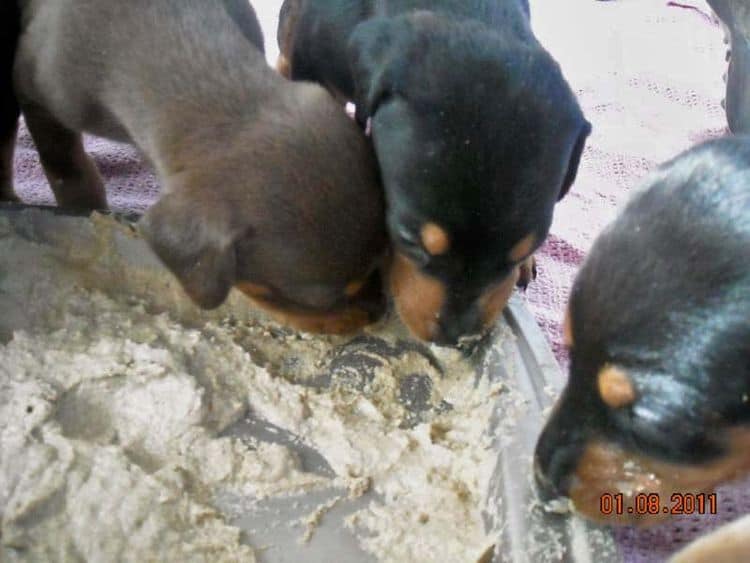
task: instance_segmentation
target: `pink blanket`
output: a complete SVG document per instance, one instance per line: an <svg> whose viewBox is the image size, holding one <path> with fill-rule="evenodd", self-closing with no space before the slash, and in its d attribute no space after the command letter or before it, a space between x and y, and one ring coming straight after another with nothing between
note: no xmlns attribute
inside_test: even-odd
<svg viewBox="0 0 750 563"><path fill-rule="evenodd" d="M702 0L680 2L698 10L651 0L618 0L614 2L597 2L593 0L532 0L532 22L541 41L555 54L595 128L585 152L576 185L557 210L550 238L538 254L539 278L525 293L526 302L550 341L563 366L567 360L561 344L560 322L574 274L601 228L611 220L644 175L656 165L699 141L725 134L725 119L719 103L723 95L724 49L721 33ZM650 530L623 529L615 532L627 562L658 562L691 539L725 521L750 512L750 483L721 490L718 516L689 516ZM132 148L97 139L87 139L87 148L107 180L108 199L113 210L143 211L156 197L159 189L154 175L144 166ZM22 127L16 158L16 189L27 203L52 204L53 200L28 134ZM272 1L258 10L268 38L274 38L276 5ZM274 58L275 50L272 39L267 41L270 60Z"/></svg>

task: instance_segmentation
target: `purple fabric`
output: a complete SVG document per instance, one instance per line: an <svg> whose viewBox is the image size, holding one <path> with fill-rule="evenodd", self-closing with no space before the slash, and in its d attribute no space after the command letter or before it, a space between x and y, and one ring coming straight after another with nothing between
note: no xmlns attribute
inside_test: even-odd
<svg viewBox="0 0 750 563"><path fill-rule="evenodd" d="M532 1L532 19L537 34L548 49L556 55L595 128L584 153L578 179L571 193L558 206L550 238L537 254L539 277L525 292L525 301L550 341L557 358L564 367L568 361L561 340L561 319L574 275L596 235L613 218L644 175L656 165L696 143L725 133L725 118L719 102L723 94L724 50L719 29L702 0L687 1L671 6L651 0L596 2L590 0ZM750 481L721 489L718 516L683 517L649 530L621 529L615 533L628 563L653 563L661 561L692 538L738 516L750 513ZM158 197L158 182L132 148L89 137L85 145L104 175L111 209L119 211L143 211ZM53 204L53 199L27 131L21 127L15 160L16 190L26 203ZM267 33L276 26L270 21L261 18Z"/></svg>
<svg viewBox="0 0 750 563"><path fill-rule="evenodd" d="M647 529L625 528L616 530L616 536L626 563L656 563L664 561L675 551L687 545L691 540L739 517L750 513L750 479L739 483L723 487L718 490L717 515L698 515L681 517L661 526ZM721 563L718 559L715 563Z"/></svg>
<svg viewBox="0 0 750 563"><path fill-rule="evenodd" d="M137 150L128 145L118 144L100 138L86 137L85 142L86 150L93 159L105 180L108 200L111 209L117 211L132 211L143 212L158 196L159 188L155 175L142 161ZM23 122L20 128L16 146L14 170L14 184L17 193L26 204L54 205L54 197L44 176L34 144Z"/></svg>
<svg viewBox="0 0 750 563"><path fill-rule="evenodd" d="M561 342L561 322L569 290L576 271L599 230L614 217L647 172L663 161L699 142L728 133L720 102L725 91L721 76L726 69L723 37L709 7L701 0L659 4L651 0L625 0L600 4L584 0L568 0L564 3L545 2L531 3L539 12L531 14L541 40L554 53L577 92L585 113L594 126L573 191L559 204L549 240L537 254L540 278L526 290L525 300L550 341L561 366L567 366L567 355ZM659 563L696 537L750 512L750 480L719 488L718 514L675 518L662 525L647 529L621 528L614 531L625 561L629 563ZM574 38L569 31L575 22L584 32Z"/></svg>

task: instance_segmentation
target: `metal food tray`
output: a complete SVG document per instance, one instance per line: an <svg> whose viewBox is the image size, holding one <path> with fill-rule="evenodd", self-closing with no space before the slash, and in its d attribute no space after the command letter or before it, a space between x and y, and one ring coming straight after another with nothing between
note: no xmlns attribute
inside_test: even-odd
<svg viewBox="0 0 750 563"><path fill-rule="evenodd" d="M11 338L14 330L31 328L45 316L44 297L26 289L36 279L54 279L55 283L73 284L111 294L125 294L144 299L157 311L166 311L188 326L222 318L229 310L237 319L258 315L241 295L231 295L226 305L210 313L196 309L137 233L134 216L118 216L98 213L75 215L53 208L3 204L0 208L0 287L11 288L0 294L0 343ZM499 455L488 497L488 525L492 525L490 514L500 514L502 531L493 557L483 557L481 561L526 562L562 561L569 562L617 562L622 560L610 532L572 516L546 512L535 500L530 459L548 407L563 385L563 376L542 333L518 296L512 298L501 320L511 328L516 340L486 338L474 354L477 376L488 376L519 390L526 401L512 432L495 445ZM249 533L254 546L268 546L256 553L260 562L275 563L298 562L363 562L375 560L359 548L355 537L343 525L343 518L372 499L373 491L358 499L339 502L325 514L308 543L300 543L301 528L282 524L297 521L325 502L342 495L343 490L318 490L294 497L275 498L255 504L252 512L242 511L243 498L216 498L217 505L227 513L231 522ZM331 471L322 455L271 424L251 416L226 430L231 436L249 436L286 445L297 452L305 470L324 474ZM502 421L503 407L501 403L488 427ZM341 348L363 346L363 339L355 337ZM515 358L516 369L506 370L507 357ZM415 341L408 346L423 346Z"/></svg>

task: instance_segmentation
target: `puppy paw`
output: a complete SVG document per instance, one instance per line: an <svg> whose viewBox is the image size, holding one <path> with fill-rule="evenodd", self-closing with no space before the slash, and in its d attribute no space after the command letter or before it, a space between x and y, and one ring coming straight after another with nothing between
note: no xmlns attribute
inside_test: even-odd
<svg viewBox="0 0 750 563"><path fill-rule="evenodd" d="M291 65L287 57L282 54L279 54L275 66L278 73L282 76L287 79L291 79Z"/></svg>
<svg viewBox="0 0 750 563"><path fill-rule="evenodd" d="M519 275L515 285L525 291L529 284L537 278L537 268L535 258L532 254L519 265Z"/></svg>

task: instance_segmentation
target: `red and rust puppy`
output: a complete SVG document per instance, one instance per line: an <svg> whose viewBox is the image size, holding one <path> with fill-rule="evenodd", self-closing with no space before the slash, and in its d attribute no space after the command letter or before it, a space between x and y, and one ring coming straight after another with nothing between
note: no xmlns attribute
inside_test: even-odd
<svg viewBox="0 0 750 563"><path fill-rule="evenodd" d="M547 236L555 202L565 195L574 180L589 127L557 64L532 35L528 19L528 6L522 0L400 0L285 0L279 22L280 72L296 80L315 80L356 105L356 120L362 125L369 121L386 194L388 230L396 251L389 281L401 317L416 336L445 344L456 343L462 336L474 336L493 323L506 303L519 276L522 286L533 276L533 252Z"/></svg>
<svg viewBox="0 0 750 563"><path fill-rule="evenodd" d="M661 167L615 221L595 243L573 286L565 326L566 342L570 350L570 379L538 442L535 459L536 479L544 497L570 497L576 510L606 524L647 524L679 510L687 495L710 492L716 485L750 472L750 138L728 138L706 143L690 150ZM603 495L615 503L601 505Z"/></svg>
<svg viewBox="0 0 750 563"><path fill-rule="evenodd" d="M385 308L376 268L386 244L383 194L371 145L326 90L317 85L287 82L264 63L261 31L252 8L245 0L165 0L122 2L118 0L35 0L19 2L21 27L13 75L16 95L58 203L73 208L106 208L105 189L95 165L82 148L81 131L135 144L155 167L163 187L162 197L146 214L139 226L157 254L178 278L188 294L199 305L208 309L220 305L234 285L282 320L307 331L349 332L373 320ZM2 160L0 164L0 199L13 199L10 162L18 113L14 99L3 98ZM3 96L10 90L10 56L3 59ZM4 57L16 45L3 43Z"/></svg>

